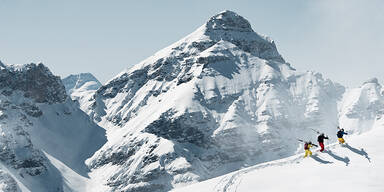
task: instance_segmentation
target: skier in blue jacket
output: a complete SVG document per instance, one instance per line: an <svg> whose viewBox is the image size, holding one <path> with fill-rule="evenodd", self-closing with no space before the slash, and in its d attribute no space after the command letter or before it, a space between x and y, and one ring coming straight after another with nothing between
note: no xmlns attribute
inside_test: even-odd
<svg viewBox="0 0 384 192"><path fill-rule="evenodd" d="M340 129L340 127L338 127L339 131L337 133L338 140L340 144L344 144L345 142L345 140L343 138L344 135L348 135L349 134L345 132L344 129Z"/></svg>

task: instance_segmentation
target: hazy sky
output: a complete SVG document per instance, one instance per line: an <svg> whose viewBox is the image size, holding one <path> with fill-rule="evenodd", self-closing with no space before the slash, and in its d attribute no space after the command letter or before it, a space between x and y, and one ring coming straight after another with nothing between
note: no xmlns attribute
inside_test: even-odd
<svg viewBox="0 0 384 192"><path fill-rule="evenodd" d="M35 62L43 62L56 74L62 76L83 72L92 72L101 82L106 82L122 70L133 65L192 32L215 14L223 10L232 10L248 19L256 32L267 35L274 39L281 54L292 66L301 71L312 70L320 72L326 77L348 86L358 86L369 77L378 77L382 83L384 79L384 1L380 0L271 0L267 1L245 0L228 1L220 0L195 0L191 1L179 0L128 1L118 0L0 0L0 58L4 63L15 64Z"/></svg>

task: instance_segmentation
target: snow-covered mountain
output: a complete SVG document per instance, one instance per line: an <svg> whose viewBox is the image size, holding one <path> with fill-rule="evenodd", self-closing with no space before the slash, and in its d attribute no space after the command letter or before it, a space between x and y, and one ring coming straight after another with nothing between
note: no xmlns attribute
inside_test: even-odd
<svg viewBox="0 0 384 192"><path fill-rule="evenodd" d="M76 188L71 179L65 177L69 173L62 170L70 170L72 176L87 177L88 169L84 162L89 157L106 142L105 131L90 120L88 116L70 99L68 99L65 89L59 77L55 76L42 64L10 65L5 65L1 63L0 68L0 185L1 191L79 191L84 191L86 186Z"/></svg>
<svg viewBox="0 0 384 192"><path fill-rule="evenodd" d="M242 167L293 155L302 149L296 139L315 139L314 129L330 134L334 132L338 123L338 102L342 99L346 88L325 78L321 74L313 72L298 72L279 54L273 41L269 38L254 32L247 20L231 11L224 11L212 17L203 25L191 34L120 74L101 87L86 104L85 111L103 127L107 129L108 142L87 161L88 166L92 169L91 178L109 187L109 191L164 191L224 174Z"/></svg>
<svg viewBox="0 0 384 192"><path fill-rule="evenodd" d="M95 91L103 85L90 73L79 73L81 74L76 74L67 76L66 78L62 79L62 81L65 87L67 94L74 100L80 101L79 102L80 106L82 109L82 104L87 102Z"/></svg>
<svg viewBox="0 0 384 192"><path fill-rule="evenodd" d="M43 64L5 65L0 62L0 172L0 191L141 191L162 192L201 181L208 181L178 190L203 191L228 191L237 187L266 190L258 181L268 178L268 182L277 180L276 173L281 166L285 172L279 176L279 180L286 178L292 183L298 181L286 171L293 171L292 167L302 170L301 174L309 175L308 170L324 175L329 172L336 174L345 170L345 164L352 164L355 172L373 171L374 167L383 170L383 164L362 164L369 157L375 162L382 162L383 156L378 147L379 139L369 139L383 134L384 100L384 89L375 78L367 81L359 88L347 89L315 72L299 72L283 59L272 40L253 31L249 22L234 12L224 11L214 16L194 32L129 69L122 72L103 86L90 74L72 75L62 80L50 72ZM296 139L316 141L316 130L331 136L329 143L336 142L334 135L338 124L352 134L351 141L365 149L360 151L351 144L344 148L331 145L329 154L321 154L313 159L302 160L301 156L291 156L301 152L303 147ZM368 178L383 179L379 174L371 174ZM243 186L239 186L239 178L248 179ZM376 181L372 190L383 188ZM265 167L262 174L257 171Z"/></svg>

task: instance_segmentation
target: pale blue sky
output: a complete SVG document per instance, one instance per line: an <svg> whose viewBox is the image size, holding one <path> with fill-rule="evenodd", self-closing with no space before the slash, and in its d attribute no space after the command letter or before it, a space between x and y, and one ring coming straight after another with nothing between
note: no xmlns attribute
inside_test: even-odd
<svg viewBox="0 0 384 192"><path fill-rule="evenodd" d="M91 72L104 83L124 69L133 65L192 32L215 14L226 9L235 11L250 21L254 30L275 40L281 54L292 66L301 71L312 70L321 72L324 76L348 86L358 86L369 77L377 77L383 82L384 72L384 1L378 0L278 0L261 1L251 0L221 1L196 0L192 1L176 0L131 1L115 0L0 0L0 58L3 62L12 64L43 61L55 74L62 76L83 72Z"/></svg>

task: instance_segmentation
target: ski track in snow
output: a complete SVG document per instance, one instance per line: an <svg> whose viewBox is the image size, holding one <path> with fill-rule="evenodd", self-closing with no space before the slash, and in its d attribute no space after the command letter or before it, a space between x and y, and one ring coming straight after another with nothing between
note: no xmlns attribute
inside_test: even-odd
<svg viewBox="0 0 384 192"><path fill-rule="evenodd" d="M218 192L236 192L238 187L241 183L242 179L242 176L250 172L272 166L281 166L294 163L300 163L300 160L303 160L304 158L302 153L296 155L285 158L271 162L268 162L257 165L234 172L236 173L227 174L229 175L223 177L215 186L213 191ZM332 149L334 149L337 145L337 143L336 143L328 145L329 146L325 147L327 150ZM318 150L316 149L317 150L313 150L313 152L312 156L317 156Z"/></svg>
<svg viewBox="0 0 384 192"><path fill-rule="evenodd" d="M248 168L238 171L222 178L217 184L214 189L215 192L236 192L237 190L237 186L241 183L241 179L243 175L249 172L256 170L265 168L271 166L280 166L288 164L297 163L299 163L299 159L303 159L303 156L304 155L300 154L295 156L286 158L281 160L279 160L276 162L270 162L264 163Z"/></svg>

